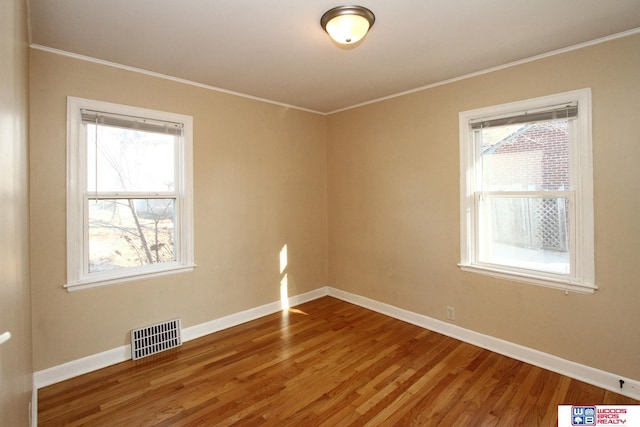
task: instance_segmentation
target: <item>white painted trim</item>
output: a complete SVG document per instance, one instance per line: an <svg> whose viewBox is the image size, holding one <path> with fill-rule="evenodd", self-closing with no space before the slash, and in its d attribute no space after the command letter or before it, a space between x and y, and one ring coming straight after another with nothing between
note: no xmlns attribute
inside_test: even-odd
<svg viewBox="0 0 640 427"><path fill-rule="evenodd" d="M482 266L468 265L460 263L458 265L462 271L471 272L484 275L495 278L506 280L517 283L531 284L558 290L563 290L565 293L572 292L584 294L594 294L598 288L594 285L573 284L567 280L555 280L548 278L539 278L535 276L520 274L509 271L503 271Z"/></svg>
<svg viewBox="0 0 640 427"><path fill-rule="evenodd" d="M38 389L87 373L119 363L123 361L131 359L131 349L130 345L126 345L75 360L43 370L34 373L34 386Z"/></svg>
<svg viewBox="0 0 640 427"><path fill-rule="evenodd" d="M180 83L226 94L240 97L283 107L321 115L327 115L324 113L293 105L283 103L229 90L197 82L164 74L126 65L74 53L37 44L31 43L30 47L34 49L79 60L115 68L142 74L162 79Z"/></svg>
<svg viewBox="0 0 640 427"><path fill-rule="evenodd" d="M31 48L42 51L98 64L130 71L205 89L284 107L326 116L399 97L460 81L545 58L569 52L640 33L640 27L630 30L560 49L501 65L426 85L405 91L374 99L328 112L322 112L254 96L184 79L139 68L103 60L33 43L29 37Z"/></svg>
<svg viewBox="0 0 640 427"><path fill-rule="evenodd" d="M49 368L34 373L34 391L38 389L90 372L132 359L131 358L131 348L129 344ZM229 315L204 323L186 328L182 330L182 341L184 342L247 322L282 310L282 301L277 301ZM289 297L289 306L295 306L328 295L329 291L328 287L323 287L312 291ZM38 404L34 401L34 405Z"/></svg>
<svg viewBox="0 0 640 427"><path fill-rule="evenodd" d="M460 186L460 266L462 270L508 280L559 289L568 292L593 293L598 287L595 283L592 148L591 117L591 88L577 90L459 112ZM539 270L527 270L506 265L493 265L481 262L478 255L480 242L478 192L482 190L479 146L473 138L473 132L469 124L480 119L503 117L507 115L520 115L524 112L550 108L559 105L567 105L575 102L579 107L577 119L570 121L570 152L575 153L570 156L571 185L576 199L570 199L570 226L571 270L570 274L556 274ZM557 195L562 192L552 192Z"/></svg>
<svg viewBox="0 0 640 427"><path fill-rule="evenodd" d="M62 286L69 292L72 292L100 287L112 285L123 284L129 282L176 274L193 272L197 266L195 265L188 265L172 267L168 268L166 265L156 264L151 266L150 270L156 269L157 271L138 272L124 276L116 276L113 278L106 278L104 277L98 280L93 279L79 280L72 284L67 283ZM157 269L157 265L161 265L161 267Z"/></svg>
<svg viewBox="0 0 640 427"><path fill-rule="evenodd" d="M330 115L376 103L408 95L437 87L446 85L471 78L535 61L581 49L622 38L634 35L640 33L640 28L636 28L630 30L582 43L523 59L471 73L445 80L433 83L409 90L364 102L325 113L325 115Z"/></svg>
<svg viewBox="0 0 640 427"><path fill-rule="evenodd" d="M187 328L183 329L182 334L183 341L188 341L253 320L269 315L282 310L282 301L277 301L250 309ZM297 296L289 297L289 305L290 307L314 300L324 296L328 295L328 288L324 287Z"/></svg>
<svg viewBox="0 0 640 427"><path fill-rule="evenodd" d="M636 399L640 400L640 381L627 378L561 358L556 356L490 336L368 298L330 287L324 287L288 298L291 307L326 296L330 296L459 340L584 382ZM130 345L120 347L40 371L34 373L34 395L32 405L32 410L37 424L37 389L130 359ZM277 301L187 328L183 330L183 342L190 340L231 327L280 311L282 306L281 301ZM621 378L625 383L624 389L618 388Z"/></svg>
<svg viewBox="0 0 640 427"><path fill-rule="evenodd" d="M67 101L67 235L67 282L62 286L69 291L98 287L169 274L193 271L195 264L194 256L193 207L193 117L188 115L108 102L68 96ZM176 173L176 189L167 193L175 198L177 212L176 233L176 261L92 273L88 271L88 245L87 232L88 216L85 195L87 187L86 166L86 126L83 126L81 111L87 109L136 117L179 123L183 125L182 140L176 144L174 166Z"/></svg>
<svg viewBox="0 0 640 427"><path fill-rule="evenodd" d="M607 390L640 400L640 381L630 379L542 352L537 350L490 336L429 317L361 296L330 287L328 295L415 325L512 358L527 363L582 381ZM624 388L620 389L619 380L624 380L625 384Z"/></svg>

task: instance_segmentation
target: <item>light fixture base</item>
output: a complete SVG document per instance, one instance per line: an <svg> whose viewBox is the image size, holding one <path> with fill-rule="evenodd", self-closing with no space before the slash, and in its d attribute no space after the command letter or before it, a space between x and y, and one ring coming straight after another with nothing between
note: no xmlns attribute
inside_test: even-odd
<svg viewBox="0 0 640 427"><path fill-rule="evenodd" d="M323 14L320 21L322 28L337 42L341 44L352 44L356 43L364 37L375 22L375 16L372 11L364 7L355 5L348 6L339 6L331 9Z"/></svg>

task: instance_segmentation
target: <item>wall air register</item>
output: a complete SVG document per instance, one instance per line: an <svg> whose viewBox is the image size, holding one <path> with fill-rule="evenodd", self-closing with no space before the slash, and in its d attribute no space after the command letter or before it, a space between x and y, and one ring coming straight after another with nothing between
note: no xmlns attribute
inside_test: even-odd
<svg viewBox="0 0 640 427"><path fill-rule="evenodd" d="M181 345L181 323L180 319L174 319L145 327L131 330L131 345L132 359L135 360L161 352Z"/></svg>

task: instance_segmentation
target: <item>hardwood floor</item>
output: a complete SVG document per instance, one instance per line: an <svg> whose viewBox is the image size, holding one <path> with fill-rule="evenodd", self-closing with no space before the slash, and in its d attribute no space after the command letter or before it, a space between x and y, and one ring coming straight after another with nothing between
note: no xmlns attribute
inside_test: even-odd
<svg viewBox="0 0 640 427"><path fill-rule="evenodd" d="M640 402L479 348L330 297L324 298L186 343L178 349L137 361L128 361L41 389L38 396L39 426L287 426L413 426L557 426L557 404L636 404Z"/></svg>

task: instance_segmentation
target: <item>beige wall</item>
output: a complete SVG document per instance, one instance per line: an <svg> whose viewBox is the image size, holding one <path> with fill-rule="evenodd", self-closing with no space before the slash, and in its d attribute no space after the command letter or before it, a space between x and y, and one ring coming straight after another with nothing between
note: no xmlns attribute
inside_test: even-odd
<svg viewBox="0 0 640 427"><path fill-rule="evenodd" d="M280 299L279 255L283 245L287 244L289 296L299 294L327 285L326 174L325 117L119 69L32 49L31 57L31 202L34 368L40 370L130 343L128 335L133 328L176 317L181 318L185 328ZM198 266L194 272L67 293L62 287L66 278L65 243L65 136L67 95L192 115L194 119L195 258Z"/></svg>
<svg viewBox="0 0 640 427"><path fill-rule="evenodd" d="M27 426L29 421L29 404L32 386L32 362L30 289L29 285L28 180L28 56L26 2L21 0L0 1L0 244L0 334L9 330L13 338L0 347L0 426Z"/></svg>
<svg viewBox="0 0 640 427"><path fill-rule="evenodd" d="M129 329L179 315L187 327L279 299L279 251L288 244L290 296L328 285L443 320L447 304L457 309L457 325L640 381L640 314L635 255L640 251L640 228L635 217L640 208L640 181L636 175L640 149L636 122L640 112L640 36L636 35L501 70L325 117L35 50L31 53L31 208L34 368L40 370L128 343ZM594 295L578 295L461 272L456 265L459 259L459 202L458 115L461 111L586 87L593 88L596 277L601 289ZM65 276L65 105L69 95L194 115L196 272L70 293L62 288Z"/></svg>
<svg viewBox="0 0 640 427"><path fill-rule="evenodd" d="M637 256L640 251L640 179L637 172L640 159L640 36L636 35L490 73L337 114L328 117L329 285L445 321L446 305L456 307L456 325L640 381L640 287ZM596 276L600 289L593 295L565 294L559 291L459 271L459 184L458 113L462 111L587 87L593 89L593 120Z"/></svg>

